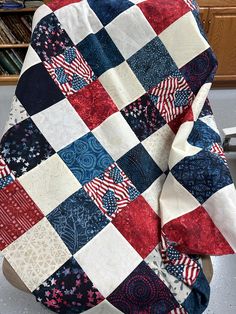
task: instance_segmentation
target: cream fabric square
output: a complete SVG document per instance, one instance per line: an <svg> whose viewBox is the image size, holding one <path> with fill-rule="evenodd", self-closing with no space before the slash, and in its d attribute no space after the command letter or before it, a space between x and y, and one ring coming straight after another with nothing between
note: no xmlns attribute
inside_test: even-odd
<svg viewBox="0 0 236 314"><path fill-rule="evenodd" d="M87 314L120 314L124 313L122 312L112 305L110 302L105 299L105 300L97 305L91 309L85 312Z"/></svg>
<svg viewBox="0 0 236 314"><path fill-rule="evenodd" d="M132 148L138 144L139 144L139 141L135 134L126 121L120 112L116 112L108 118L100 125L92 131L95 136L102 145L113 158L114 160L118 160L118 159Z"/></svg>
<svg viewBox="0 0 236 314"><path fill-rule="evenodd" d="M75 110L67 99L63 99L63 100L36 114L32 116L32 119L40 130L41 132L54 149L56 151L58 151L76 140L84 135L90 131L82 119Z"/></svg>
<svg viewBox="0 0 236 314"><path fill-rule="evenodd" d="M160 204L160 217L161 215L162 226L168 222L183 215L192 211L200 206L200 204L194 196L177 181L170 171L164 183L159 200Z"/></svg>
<svg viewBox="0 0 236 314"><path fill-rule="evenodd" d="M108 70L99 77L99 80L112 99L119 109L121 109L132 102L137 99L144 94L145 94L145 90L132 70L126 61L116 67Z"/></svg>
<svg viewBox="0 0 236 314"><path fill-rule="evenodd" d="M29 289L31 291L35 290L38 286L68 260L71 256L71 254L59 236L45 217L40 222L35 225L28 231L2 251L3 254L19 276Z"/></svg>
<svg viewBox="0 0 236 314"><path fill-rule="evenodd" d="M110 224L94 237L91 241L75 254L75 257L79 264L84 270L90 279L101 293L106 298L138 265L142 260L141 256L137 252L121 234L111 222Z"/></svg>
<svg viewBox="0 0 236 314"><path fill-rule="evenodd" d="M209 48L209 45L205 39L201 34L196 21L192 13L193 12L188 12L172 24L159 35L159 37L162 41L166 47L171 56L179 68L183 67L186 64L197 56L204 51Z"/></svg>
<svg viewBox="0 0 236 314"><path fill-rule="evenodd" d="M145 17L139 7L134 5L127 10L123 12L119 15L113 20L105 27L108 33L118 48L125 59L129 58L150 41L156 37L156 33L150 25ZM119 29L119 32L116 30Z"/></svg>
<svg viewBox="0 0 236 314"><path fill-rule="evenodd" d="M37 9L35 12L33 16L32 29L32 33L33 31L40 20L49 14L51 14L53 11L46 5L44 4L42 5L38 8Z"/></svg>
<svg viewBox="0 0 236 314"><path fill-rule="evenodd" d="M149 188L142 193L142 195L144 198L152 208L159 216L160 214L159 209L160 211L159 204L159 199L162 188L163 185L166 178L166 175L164 174L163 173L160 177L155 180Z"/></svg>
<svg viewBox="0 0 236 314"><path fill-rule="evenodd" d="M164 126L159 129L150 136L145 139L142 143L142 144L146 149L153 159L164 173L168 168L168 164L169 152L171 148L171 146L175 137L175 135L167 123Z"/></svg>
<svg viewBox="0 0 236 314"><path fill-rule="evenodd" d="M100 30L103 26L102 24L94 12L90 7L87 1L84 0L77 3L73 3L63 7L55 11L55 15L56 15L63 28L67 33L75 45L82 41L86 36L90 34L94 34ZM77 31L73 30L77 29Z"/></svg>
<svg viewBox="0 0 236 314"><path fill-rule="evenodd" d="M75 192L81 188L81 185L66 165L58 155L56 153L48 159L19 178L19 181L30 196L33 200L38 206L45 215L47 215L67 198Z"/></svg>
<svg viewBox="0 0 236 314"><path fill-rule="evenodd" d="M42 62L39 56L36 52L32 47L33 46L29 45L23 64L22 68L21 69L20 76L28 69L35 65Z"/></svg>

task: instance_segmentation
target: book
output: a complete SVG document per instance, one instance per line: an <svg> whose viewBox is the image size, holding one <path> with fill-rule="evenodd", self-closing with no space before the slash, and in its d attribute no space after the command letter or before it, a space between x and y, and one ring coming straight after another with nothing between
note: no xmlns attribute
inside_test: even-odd
<svg viewBox="0 0 236 314"><path fill-rule="evenodd" d="M20 56L17 50L18 49L11 49L11 51L14 55L15 57L21 65L21 67L22 67L24 60L24 59L26 52L24 52L24 56L22 57Z"/></svg>
<svg viewBox="0 0 236 314"><path fill-rule="evenodd" d="M0 64L5 71L10 74L19 74L19 71L17 67L13 64L11 62L5 54L3 50L0 50Z"/></svg>
<svg viewBox="0 0 236 314"><path fill-rule="evenodd" d="M8 15L2 16L3 23L4 22L7 26L7 27L11 29L11 32L20 43L29 43L31 35L31 33L22 22L19 15L17 14L13 14L15 15Z"/></svg>
<svg viewBox="0 0 236 314"><path fill-rule="evenodd" d="M1 65L0 63L0 73L1 75L5 75L9 73L1 66Z"/></svg>
<svg viewBox="0 0 236 314"><path fill-rule="evenodd" d="M16 38L12 33L10 28L6 25L2 19L1 17L0 20L0 28L3 34L4 33L8 39L5 43L11 43L16 44L14 43L19 43L19 42Z"/></svg>
<svg viewBox="0 0 236 314"><path fill-rule="evenodd" d="M32 19L30 22L26 15L24 15L20 17L22 22L23 22L23 23L27 28L31 33L32 27Z"/></svg>
<svg viewBox="0 0 236 314"><path fill-rule="evenodd" d="M25 2L25 7L38 7L42 5L43 3L43 1L37 1L31 0L33 1L27 0Z"/></svg>
<svg viewBox="0 0 236 314"><path fill-rule="evenodd" d="M22 66L22 62L19 61L14 54L10 49L6 49L5 52L5 53L8 57L8 58L13 64L14 65L15 65L18 70L21 71Z"/></svg>
<svg viewBox="0 0 236 314"><path fill-rule="evenodd" d="M14 9L23 8L24 6L24 1L22 0L3 0L5 1L1 1L0 6L3 9Z"/></svg>

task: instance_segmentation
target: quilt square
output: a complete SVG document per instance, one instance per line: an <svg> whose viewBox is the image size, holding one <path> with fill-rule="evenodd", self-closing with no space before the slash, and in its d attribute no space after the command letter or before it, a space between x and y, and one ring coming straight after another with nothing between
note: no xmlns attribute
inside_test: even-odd
<svg viewBox="0 0 236 314"><path fill-rule="evenodd" d="M96 15L89 5L87 1L74 1L70 1L67 6L57 9L55 14L60 22L63 29L65 29L67 33L75 45L77 44L90 34L94 34L98 32L103 26L101 22ZM80 31L73 31L74 28Z"/></svg>
<svg viewBox="0 0 236 314"><path fill-rule="evenodd" d="M90 181L103 172L113 161L112 157L108 153L92 133L88 133L71 144L67 146L58 152L59 155L74 175L82 185Z"/></svg>
<svg viewBox="0 0 236 314"><path fill-rule="evenodd" d="M106 298L137 266L142 261L141 257L129 243L114 226L110 223L95 237L74 255L75 258L87 274L90 279L102 294Z"/></svg>
<svg viewBox="0 0 236 314"><path fill-rule="evenodd" d="M7 186L14 181L13 175L6 175L8 176L0 177L0 190Z"/></svg>
<svg viewBox="0 0 236 314"><path fill-rule="evenodd" d="M44 136L54 149L56 151L58 151L65 147L84 135L90 131L82 119L76 112L67 99L61 101L38 113L32 116L32 119Z"/></svg>
<svg viewBox="0 0 236 314"><path fill-rule="evenodd" d="M64 99L64 95L63 94L50 76L42 62L38 64L34 65L25 71L20 78L15 91L16 96L26 110L29 115L32 115L37 113ZM27 89L27 93L25 92Z"/></svg>
<svg viewBox="0 0 236 314"><path fill-rule="evenodd" d="M96 78L92 70L76 47L70 47L65 49L63 53L54 57L53 56L49 62L45 61L44 64L48 72L54 81L58 86L64 95L67 96L72 94L76 92L92 82Z"/></svg>
<svg viewBox="0 0 236 314"><path fill-rule="evenodd" d="M177 70L172 73L165 79L156 86L149 90L148 94L156 107L165 121L169 123L174 120L182 114L184 113L185 109L191 106L195 97L192 91L184 77L180 71Z"/></svg>
<svg viewBox="0 0 236 314"><path fill-rule="evenodd" d="M196 21L192 13L193 12L188 12L172 24L161 33L159 37L165 46L171 56L179 68L183 67L186 64L193 59L198 55L210 47L206 40L201 34ZM182 28L182 32L178 31Z"/></svg>
<svg viewBox="0 0 236 314"><path fill-rule="evenodd" d="M161 223L159 216L156 213L145 200L141 194L132 202L125 207L121 212L117 213L116 217L112 221L113 225L118 229L125 238L135 249L140 255L144 258L153 250L160 241ZM140 216L142 218L140 221Z"/></svg>
<svg viewBox="0 0 236 314"><path fill-rule="evenodd" d="M196 95L204 83L212 82L214 78L217 69L218 63L216 58L211 48L209 48L194 58L186 64L180 69L181 73L182 73L191 89L194 93Z"/></svg>
<svg viewBox="0 0 236 314"><path fill-rule="evenodd" d="M2 251L3 256L5 257L14 269L17 274L25 284L31 292L33 291L53 273L69 259L72 257L69 251L54 229L45 217L19 238Z"/></svg>
<svg viewBox="0 0 236 314"><path fill-rule="evenodd" d="M127 59L130 57L150 41L156 36L156 34L142 13L138 6L133 5L127 10L123 12L118 16L110 23L105 27L106 30L118 48L125 59ZM116 31L119 29L119 32Z"/></svg>
<svg viewBox="0 0 236 314"><path fill-rule="evenodd" d="M49 221L60 236L72 254L74 254L88 242L108 224L109 220L103 215L99 209L83 189L80 189L68 198L63 202L47 216Z"/></svg>
<svg viewBox="0 0 236 314"><path fill-rule="evenodd" d="M82 118L86 124L91 130L95 128L100 125L103 121L114 113L118 111L118 109L109 95L102 85L98 79L82 89L76 93L68 97L68 99L76 111Z"/></svg>
<svg viewBox="0 0 236 314"><path fill-rule="evenodd" d="M175 178L202 204L203 203L216 192L224 187L233 183L228 168L217 156L212 153L208 151L203 150L193 156L186 157L173 167L171 171Z"/></svg>
<svg viewBox="0 0 236 314"><path fill-rule="evenodd" d="M138 197L139 193L132 183L122 170L118 166L115 162L105 170L106 171L91 181L84 185L84 189L96 204L101 211L111 220L113 218L125 207L136 198Z"/></svg>
<svg viewBox="0 0 236 314"><path fill-rule="evenodd" d="M123 108L127 105L134 101L145 93L145 90L135 75L126 61L116 67L109 70L102 74L99 78L99 80L105 89L119 109Z"/></svg>
<svg viewBox="0 0 236 314"><path fill-rule="evenodd" d="M92 131L94 135L108 152L112 157L115 160L119 159L120 157L140 142L137 137L128 124L120 112L116 112L108 118L100 125ZM116 143L116 145L113 144Z"/></svg>
<svg viewBox="0 0 236 314"><path fill-rule="evenodd" d="M19 178L19 181L27 192L45 215L49 213L59 205L63 201L68 197L81 188L81 185L58 155L56 153L38 166L25 174ZM53 198L48 196L53 195Z"/></svg>
<svg viewBox="0 0 236 314"><path fill-rule="evenodd" d="M103 73L109 69L114 67L122 63L124 59L118 49L115 45L105 29L103 28L95 34L90 34L84 39L79 43L77 45L78 50L82 53L83 56L94 72L97 77L98 77ZM99 6L102 6L100 2ZM104 55L104 51L106 52Z"/></svg>
<svg viewBox="0 0 236 314"><path fill-rule="evenodd" d="M163 172L154 161L148 153L141 143L130 150L117 161L118 166L121 168L130 179L140 193L143 193Z"/></svg>
<svg viewBox="0 0 236 314"><path fill-rule="evenodd" d="M0 153L4 159L7 163L13 174L17 177L19 177L26 172L32 169L55 153L53 149L33 122L31 118L28 118L23 121L9 129L5 134L2 139L0 145Z"/></svg>
<svg viewBox="0 0 236 314"><path fill-rule="evenodd" d="M127 0L124 0L119 2L115 1L103 0L104 1L98 3L98 1L94 0L87 0L89 4L92 9L96 14L102 23L103 25L107 25L109 23L124 11L134 5L133 3ZM107 6L108 7L111 6L111 10L107 10Z"/></svg>
<svg viewBox="0 0 236 314"><path fill-rule="evenodd" d="M171 313L171 311L178 308L179 304L173 295L164 283L146 263L145 261L142 261L129 275L107 298L108 301L124 313L157 313L155 314Z"/></svg>
<svg viewBox="0 0 236 314"><path fill-rule="evenodd" d="M164 173L168 168L168 164L169 156L173 141L174 141L175 135L171 128L170 128L168 124L165 124L165 125L155 132L150 136L143 141L142 144L159 167Z"/></svg>
<svg viewBox="0 0 236 314"><path fill-rule="evenodd" d="M164 125L167 123L163 118L158 110L152 101L148 94L145 94L121 110L122 115L126 120L140 141L144 140Z"/></svg>
<svg viewBox="0 0 236 314"><path fill-rule="evenodd" d="M127 62L143 86L146 91L158 84L176 70L177 70L177 66L171 57L163 44L159 38L156 37L148 43L141 49L138 51L127 60Z"/></svg>
<svg viewBox="0 0 236 314"><path fill-rule="evenodd" d="M37 206L17 180L8 185L4 189L0 190L0 251L2 250L17 239L34 225L40 221L44 216Z"/></svg>
<svg viewBox="0 0 236 314"><path fill-rule="evenodd" d="M94 307L100 303L105 299L98 290L93 285L93 284L84 271L73 257L72 257L55 272L36 289L33 291L34 297L35 295L37 301L43 304L53 311L64 313L68 312L75 313L81 313Z"/></svg>
<svg viewBox="0 0 236 314"><path fill-rule="evenodd" d="M144 15L150 24L158 35L174 22L178 19L185 14L190 11L190 9L184 0L176 0L172 3L167 1L157 0L153 0L139 1L135 0L138 6L142 11Z"/></svg>
<svg viewBox="0 0 236 314"><path fill-rule="evenodd" d="M42 18L37 24L33 31L31 41L31 45L40 57L42 61L48 61L54 56L61 54L67 48L73 46L73 43L65 31L65 30L61 28L61 25L54 13L51 13Z"/></svg>
<svg viewBox="0 0 236 314"><path fill-rule="evenodd" d="M87 314L122 314L122 312L120 311L109 302L105 299L105 300L95 307L89 310Z"/></svg>

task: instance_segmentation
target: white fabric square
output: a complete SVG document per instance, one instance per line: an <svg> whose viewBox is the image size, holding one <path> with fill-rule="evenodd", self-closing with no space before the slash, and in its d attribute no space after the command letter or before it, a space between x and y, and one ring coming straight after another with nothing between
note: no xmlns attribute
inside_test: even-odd
<svg viewBox="0 0 236 314"><path fill-rule="evenodd" d="M202 150L201 148L191 145L187 140L191 132L194 125L194 121L187 121L182 124L181 125L176 135L172 144L169 156L168 165L169 163L169 169L172 169L177 163L183 159L188 156L192 156L196 154Z"/></svg>
<svg viewBox="0 0 236 314"><path fill-rule="evenodd" d="M86 273L97 289L101 292L104 297L107 297L138 265L142 260L141 256L136 251L116 228L111 222L87 244L75 254L75 258Z"/></svg>
<svg viewBox="0 0 236 314"><path fill-rule="evenodd" d="M226 186L215 193L204 203L202 205L206 210L209 215L216 226L220 231L233 250L236 251L236 239L235 237L236 223L235 219L236 215L236 192L234 184L229 184L231 185Z"/></svg>
<svg viewBox="0 0 236 314"><path fill-rule="evenodd" d="M119 109L121 109L132 102L137 99L144 94L145 94L145 90L131 69L126 61L114 68L108 70L99 77L99 80L112 99Z"/></svg>
<svg viewBox="0 0 236 314"><path fill-rule="evenodd" d="M164 173L168 168L168 162L169 154L175 135L167 123L165 125L148 137L142 142L142 144L146 149L153 159Z"/></svg>
<svg viewBox="0 0 236 314"><path fill-rule="evenodd" d="M115 307L108 301L106 299L94 307L84 313L88 314L120 314L124 313L122 312Z"/></svg>
<svg viewBox="0 0 236 314"><path fill-rule="evenodd" d="M63 29L65 29L67 33L75 45L82 41L86 36L90 34L94 34L100 30L103 26L102 24L94 12L90 7L86 0L77 3L73 3L63 7L55 11L55 15L56 15L61 24ZM74 30L77 29L77 31Z"/></svg>
<svg viewBox="0 0 236 314"><path fill-rule="evenodd" d="M168 222L183 215L192 211L200 206L200 204L194 196L177 181L170 171L164 183L160 197L159 201L160 203L160 213L162 224L162 226Z"/></svg>
<svg viewBox="0 0 236 314"><path fill-rule="evenodd" d="M81 185L66 165L58 155L56 153L45 161L44 161L39 165L23 175L18 179L24 188L33 200L38 206L45 215L47 215L67 198L75 192L81 188ZM53 198L48 196L53 195Z"/></svg>
<svg viewBox="0 0 236 314"><path fill-rule="evenodd" d="M33 16L32 27L32 33L34 29L40 20L49 14L51 14L53 11L46 5L44 4L42 5L38 8L37 9L35 12Z"/></svg>
<svg viewBox="0 0 236 314"><path fill-rule="evenodd" d="M118 48L125 59L129 58L154 38L156 37L156 33L150 25L147 20L138 6L133 6L127 10L126 10L119 15L113 20L105 27L108 33ZM119 32L116 30L119 29Z"/></svg>
<svg viewBox="0 0 236 314"><path fill-rule="evenodd" d="M67 99L63 99L63 100L36 114L32 116L32 119L55 151L58 151L76 140L84 135L90 131L77 112L75 110Z"/></svg>
<svg viewBox="0 0 236 314"><path fill-rule="evenodd" d="M117 160L132 148L138 144L139 144L139 140L124 118L120 112L116 112L109 117L101 124L92 131L95 136L102 145L113 158L115 160Z"/></svg>
<svg viewBox="0 0 236 314"><path fill-rule="evenodd" d="M193 12L188 12L172 24L162 32L159 36L162 41L166 47L171 56L179 68L182 67L201 53L210 47L206 40L201 34L196 21L192 13Z"/></svg>
<svg viewBox="0 0 236 314"><path fill-rule="evenodd" d="M142 195L144 198L152 208L158 215L160 215L159 200L160 195L162 188L163 185L167 175L163 174L155 180L149 188L142 193Z"/></svg>
<svg viewBox="0 0 236 314"><path fill-rule="evenodd" d="M22 76L22 75L26 70L39 63L41 63L41 60L39 56L36 52L32 47L33 46L29 45L23 64L22 68L21 69L20 76Z"/></svg>
<svg viewBox="0 0 236 314"><path fill-rule="evenodd" d="M2 253L31 292L34 290L44 281L70 258L71 258L71 254L59 236L46 218L44 218L29 230L3 250Z"/></svg>

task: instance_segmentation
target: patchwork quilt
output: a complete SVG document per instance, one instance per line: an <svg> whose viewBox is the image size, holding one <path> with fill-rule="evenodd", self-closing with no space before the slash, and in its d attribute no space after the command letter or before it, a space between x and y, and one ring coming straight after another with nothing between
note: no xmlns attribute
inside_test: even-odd
<svg viewBox="0 0 236 314"><path fill-rule="evenodd" d="M33 19L32 36L0 145L0 248L2 253L37 300L56 313L120 314L196 314L204 312L209 302L209 285L203 272L198 256L233 254L236 250L236 192L223 150L220 135L207 97L217 68L217 60L208 42L201 23L197 3L190 0L55 0L37 9Z"/></svg>

